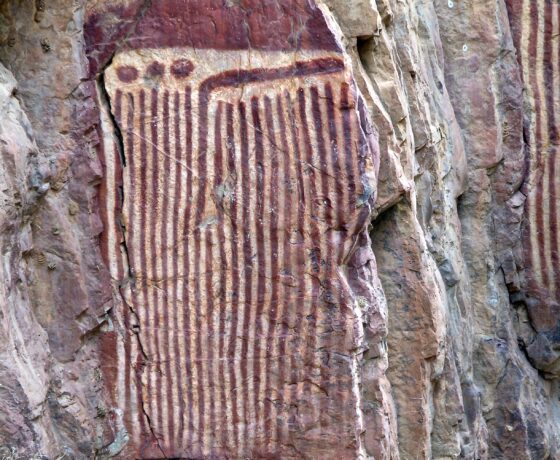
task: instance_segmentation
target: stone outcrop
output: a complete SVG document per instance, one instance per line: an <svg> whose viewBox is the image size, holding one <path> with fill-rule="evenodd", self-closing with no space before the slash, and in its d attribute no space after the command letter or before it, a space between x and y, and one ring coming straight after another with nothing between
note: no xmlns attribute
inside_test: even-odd
<svg viewBox="0 0 560 460"><path fill-rule="evenodd" d="M560 276L558 265L558 158L560 6L545 0L277 0L53 1L19 2L0 2L0 174L2 179L0 301L0 458L477 458L533 459L560 458L558 377Z"/></svg>
<svg viewBox="0 0 560 460"><path fill-rule="evenodd" d="M97 201L101 170L95 149L96 139L92 114L97 113L91 82L86 81L86 61L80 39L83 28L83 11L73 9L71 2L51 3L47 9L44 2L19 4L3 1L0 5L0 60L2 64L2 110L1 114L2 188L4 196L2 203L2 335L0 419L0 455L9 458L89 458L106 443L111 443L110 406L105 403L98 345L103 329L111 329L106 313L112 309L110 279L100 255L99 236L102 230Z"/></svg>

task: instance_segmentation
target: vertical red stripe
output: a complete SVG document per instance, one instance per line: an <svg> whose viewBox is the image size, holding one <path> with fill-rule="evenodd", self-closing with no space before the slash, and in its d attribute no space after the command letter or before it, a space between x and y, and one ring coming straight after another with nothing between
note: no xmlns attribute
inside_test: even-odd
<svg viewBox="0 0 560 460"><path fill-rule="evenodd" d="M266 343L266 354L265 361L267 368L265 379L265 389L264 412L265 429L264 436L268 439L272 439L271 401L274 397L271 390L270 375L270 369L276 367L271 363L279 358L273 354L274 350L273 343L274 334L277 329L279 303L278 292L279 273L278 264L278 248L279 244L278 227L278 197L280 193L285 194L285 189L280 182L279 171L278 151L276 143L272 105L270 98L265 95L264 106L268 137L270 161L270 184L265 184L269 192L269 203L267 207L270 211L270 252L269 256L271 267L269 321L268 333Z"/></svg>
<svg viewBox="0 0 560 460"><path fill-rule="evenodd" d="M344 214L346 210L344 200L343 202L344 192L341 186L342 168L338 147L338 137L336 125L336 118L339 114L335 109L334 97L332 87L330 83L327 83L324 88L325 90L325 99L327 110L327 117L331 149L331 161L333 168L335 179L337 177L335 195L336 199L335 204L335 213L336 219L334 224L337 231L342 231L342 227L344 220ZM335 262L342 263L339 259Z"/></svg>
<svg viewBox="0 0 560 460"><path fill-rule="evenodd" d="M290 167L291 157L294 152L282 152L282 172L285 175L279 178L280 186L284 191L284 208L282 211L284 217L283 222L284 222L282 243L283 243L283 254L282 267L287 267L291 268L291 256L290 231L293 223L291 218L292 212L291 187L292 185ZM287 283L283 283L281 301L278 306L283 308L280 316L282 320L282 328L278 332L280 336L278 351L279 363L278 380L282 387L285 383L285 372L287 356L287 337L290 332L288 327L290 316L290 294L291 289ZM277 112L277 116L279 127L281 146L288 146L287 130L284 105L281 94L276 97ZM281 446L284 442L282 428L285 426L281 423L284 419L280 417L277 426L276 438ZM279 407L285 407L285 397L284 393L279 393ZM280 272L276 275L280 277Z"/></svg>
<svg viewBox="0 0 560 460"><path fill-rule="evenodd" d="M249 174L250 173L247 116L246 107L244 102L239 102L241 159L242 214L242 228L245 230L243 234L244 294L244 323L242 329L243 339L241 350L240 363L244 389L243 396L244 437L246 440L249 436L248 400L249 398L247 380L248 382L248 367L250 363L248 361L248 336L250 316L250 311L252 304L252 258L250 236L249 200L252 193Z"/></svg>
<svg viewBox="0 0 560 460"><path fill-rule="evenodd" d="M305 313L308 323L308 331L304 355L305 365L308 367L307 374L303 388L303 392L307 401L313 401L310 395L311 389L311 375L314 363L315 343L314 331L316 330L317 318L317 281L316 277L320 276L320 272L319 268L322 262L321 248L317 245L321 237L318 232L315 222L317 218L315 206L317 195L315 171L311 166L313 163L313 152L306 110L307 101L306 103L305 90L300 87L297 92L299 114L301 123L300 132L302 136L303 144L305 152L305 165L310 191L310 197L308 210L310 222L310 234L306 236L312 245L311 249L305 255L309 260L311 270L314 276L311 279L311 295L310 299L311 303L309 311Z"/></svg>
<svg viewBox="0 0 560 460"><path fill-rule="evenodd" d="M296 162L296 174L298 186L297 222L297 230L295 235L291 235L295 242L299 246L300 240L304 235L304 228L303 228L306 191L304 187L302 170L303 168L299 145L298 126L296 126L296 116L294 102L286 90L285 97L289 115L289 121L290 134L294 150ZM296 272L298 281L297 290L297 294L294 305L290 306L291 310L290 315L295 317L295 326L293 334L290 338L292 343L291 347L292 351L290 358L290 366L291 370L290 375L291 381L297 382L298 376L297 362L299 350L299 342L302 336L303 310L300 308L306 296L304 291L305 279ZM297 403L297 385L293 385L290 397L292 403ZM296 267L303 256L299 254L300 248L296 246L296 252L299 260L295 263Z"/></svg>
<svg viewBox="0 0 560 460"><path fill-rule="evenodd" d="M107 174L107 160L105 152L105 147L103 139L103 127L100 123L96 130L100 140L98 147L98 157L103 173L103 177L100 184L98 193L99 198L99 202L103 204L99 210L99 215L104 227L100 240L100 249L102 257L107 266L111 264L109 247L110 243L110 235L108 231L108 224L109 220L108 211L108 206L106 206L109 186L108 184L111 179Z"/></svg>
<svg viewBox="0 0 560 460"><path fill-rule="evenodd" d="M554 52L558 53L560 49L558 44L555 51L552 46L553 40L549 38L553 35L553 15L557 14L558 21L558 4L546 2L546 7L545 18L546 23L544 41L544 63L545 67L544 80L546 92L546 104L548 116L548 137L547 141L548 151L547 161L548 171L549 195L548 199L549 211L549 226L548 230L552 265L552 271L550 274L554 284L551 294L554 295L560 292L560 280L557 274L559 259L557 243L557 210L555 174L555 163L557 151L558 137L554 101L554 92L556 89L554 85L559 85L560 82L554 81L555 75L558 79L559 68L554 68Z"/></svg>
<svg viewBox="0 0 560 460"><path fill-rule="evenodd" d="M542 64L537 62L537 48L538 34L540 33L538 25L539 21L538 1L531 1L531 36L529 40L529 60L532 73L532 82L534 85L535 109L536 117L535 140L536 154L536 170L541 169L543 165L541 149L542 149L541 120L541 110L540 91L538 85L537 65ZM536 191L536 201L535 205L536 217L536 229L534 226L532 232L537 232L538 250L538 255L540 263L540 270L543 284L548 286L548 279L546 267L546 261L544 236L543 195L543 176L535 185Z"/></svg>
<svg viewBox="0 0 560 460"><path fill-rule="evenodd" d="M344 198L345 193L342 189L343 179L343 169L340 158L339 147L339 141L337 129L337 120L340 116L339 112L335 110L334 94L331 83L324 84L325 96L324 103L326 106L326 113L328 125L329 138L331 150L331 157L330 162L335 180L333 193L335 198L332 226L339 232L343 232L345 238L346 232L344 226L344 214L350 210ZM333 279L337 278L336 266L343 263L342 258L343 245L336 249L338 244L335 240L335 233L329 241L334 251L329 251L330 257L328 262L329 272L327 276L329 291L325 293L325 301L330 304L329 312L335 310L333 315L329 317L330 324L325 327L331 327L334 331L336 328L335 324L343 322L340 305L342 301L342 296L339 291L338 281L333 286ZM331 411L334 402L331 398L328 402L329 408L322 408L322 412ZM330 376L325 376L322 371L323 378L330 380ZM332 356L329 354L326 359L330 362ZM321 366L323 372L325 366Z"/></svg>
<svg viewBox="0 0 560 460"><path fill-rule="evenodd" d="M163 181L163 190L158 190L161 197L162 216L161 219L162 226L161 231L162 251L161 249L162 271L162 292L164 297L162 305L160 306L163 315L162 340L162 355L165 365L165 373L161 378L166 380L167 416L168 431L170 438L166 440L166 446L172 446L175 444L174 433L173 386L171 373L170 336L171 325L169 319L169 307L170 309L168 294L169 289L168 256L169 249L167 224L169 220L168 213L168 200L164 198L170 185L169 180L171 150L170 145L170 100L169 91L165 90L163 97L163 151L160 155L163 160L163 174L161 174Z"/></svg>
<svg viewBox="0 0 560 460"><path fill-rule="evenodd" d="M174 249L174 257L172 257L172 268L174 284L173 295L173 303L171 307L173 310L173 326L175 330L174 350L175 368L177 379L176 385L178 393L179 415L179 433L178 446L183 447L185 425L184 427L183 419L185 409L184 398L182 392L182 386L183 382L182 373L183 365L188 366L188 364L181 362L180 356L179 334L185 335L189 332L179 329L179 310L185 312L185 307L183 304L179 305L178 292L180 280L179 268L178 264L179 232L178 226L180 217L179 212L181 201L182 184L181 181L183 163L180 132L180 95L178 91L175 91L174 98L174 128L175 138L174 143L176 164L174 185L175 189L175 193L172 216L173 222L172 248Z"/></svg>
<svg viewBox="0 0 560 460"><path fill-rule="evenodd" d="M356 205L356 180L353 167L353 147L352 124L353 120L352 113L353 112L350 97L350 86L345 82L341 83L340 106L342 121L343 137L342 141L344 145L343 150L343 155L345 159L344 165L345 167L345 184L347 184L347 198L343 205L348 209L353 209ZM343 263L344 249L341 245L339 250L338 263Z"/></svg>
<svg viewBox="0 0 560 460"><path fill-rule="evenodd" d="M207 313L202 310L201 275L201 270L200 263L202 252L201 244L203 233L200 227L205 206L207 179L207 156L208 114L207 100L199 95L198 138L197 166L198 182L198 187L193 234L194 244L194 278L196 284L194 284L195 296L196 333L196 348L195 352L197 372L197 381L196 383L197 391L199 428L197 433L200 440L203 440L205 435L204 428L205 405L204 396L204 365L209 365L201 360L203 343L202 340L202 321L203 315ZM206 271L210 268L206 266L202 268ZM205 300L209 300L207 296Z"/></svg>
<svg viewBox="0 0 560 460"><path fill-rule="evenodd" d="M348 189L349 198L346 204L350 207L356 202L356 178L354 177L353 166L353 160L352 129L351 125L352 121L351 117L353 109L350 98L350 86L345 82L341 84L341 97L340 108L342 112L344 139L344 152L345 164L346 182Z"/></svg>
<svg viewBox="0 0 560 460"><path fill-rule="evenodd" d="M140 221L138 227L140 230L140 243L138 249L140 256L140 267L138 267L138 273L141 277L144 305L138 305L137 297L133 294L142 317L145 330L140 330L138 334L150 335L149 304L147 293L147 265L146 248L147 204L144 199L140 204L141 210ZM140 105L139 109L140 117L140 182L138 190L134 189L130 192L132 197L139 196L138 193L143 193L148 189L147 178L147 166L148 150L146 138L146 110L147 106L145 92L141 89L140 96ZM139 399L139 407L143 409L144 405L142 375L146 370L147 363L144 360L146 356L139 357L141 361L138 366L138 377L137 375L138 386L142 391L138 391ZM147 442L151 441L151 434L145 419L145 414L142 413L140 418L142 431L147 437ZM152 396L151 380L148 377L146 392L148 401ZM148 340L145 352L150 353L151 347ZM134 214L131 210L131 215Z"/></svg>
<svg viewBox="0 0 560 460"><path fill-rule="evenodd" d="M264 243L264 182L265 170L263 136L259 102L258 97L251 97L251 109L254 133L255 163L252 168L256 173L256 190L251 191L256 198L256 213L255 217L256 235L257 283L256 314L256 318L253 359L254 384L253 395L255 411L255 419L254 423L258 427L261 416L259 396L260 390L260 377L261 373L260 350L260 345L263 335L263 316L265 313L265 260L266 257Z"/></svg>
<svg viewBox="0 0 560 460"><path fill-rule="evenodd" d="M326 144L323 131L323 127L325 123L333 122L335 120L323 120L321 108L321 100L325 100L324 96L320 98L317 87L313 86L310 90L311 94L311 104L315 131L317 136L318 150L321 169L324 172L321 183L321 197L316 202L318 206L323 207L324 211L320 218L325 220L330 228L333 215L330 208L329 179L329 157L326 150ZM323 305L326 301L331 304L336 304L335 294L332 290L332 280L333 274L331 268L332 264L336 262L336 254L333 261L333 254L324 250L324 245L328 237L327 233L320 236L322 243L320 250L320 260L318 269L320 280L320 286L322 291L322 295L314 298L316 321L321 322L326 321L322 318L318 318L320 313L318 306L319 302ZM330 393L330 383L328 373L328 368L323 364L321 358L320 368L321 388L326 389L327 393ZM312 332L311 347L314 350L318 348L317 341L318 343L317 325ZM329 398L321 396L320 410L320 414L325 413L326 408ZM323 353L329 354L328 349L324 349Z"/></svg>
<svg viewBox="0 0 560 460"><path fill-rule="evenodd" d="M132 370L131 359L131 335L132 327L129 309L125 305L123 309L123 314L126 332L124 339L125 357L125 399L126 407L131 407L131 374ZM127 111L127 120L125 128L126 132L126 148L123 154L129 157L126 161L126 166L130 178L132 179L134 172L134 149L132 133L132 128L134 125L134 98L132 92L127 95L128 106ZM121 188L123 194L119 200L119 206L115 205L115 218L114 222L121 222L121 211L123 206L124 194L124 188ZM123 168L120 167L120 162L119 160L118 180L117 176L117 168L115 168L115 184L119 180L122 181L123 173ZM119 267L119 276L124 277L123 269ZM121 265L123 259L117 251L117 256ZM120 108L116 115L116 119L120 120ZM118 92L117 99L120 105L120 92ZM125 229L121 227L122 232L131 230L129 228ZM132 228L132 223L128 221L128 226ZM130 268L130 259L129 262L129 270ZM128 200L132 203L133 200Z"/></svg>
<svg viewBox="0 0 560 460"><path fill-rule="evenodd" d="M152 307L154 314L154 320L153 329L149 331L154 339L155 353L152 354L151 359L155 359L154 367L149 370L156 373L156 382L155 395L151 394L150 401L156 404L157 409L157 427L163 427L163 416L161 402L163 397L162 384L162 374L160 368L162 362L160 339L161 328L159 315L161 308L158 297L157 274L158 246L157 223L161 221L161 216L156 214L161 203L159 196L159 188L158 179L160 176L159 153L159 132L160 122L158 113L159 95L157 89L152 89L151 94L151 140L152 148L151 195L153 202L146 224L150 226L150 258L152 279L146 280L151 288L151 298L153 303Z"/></svg>
<svg viewBox="0 0 560 460"><path fill-rule="evenodd" d="M532 174L532 170L534 161L531 157L531 145L535 140L533 135L531 123L524 122L523 132L524 136L525 169L526 175L522 190L527 197L524 206L524 215L529 216L532 210L530 206L531 199L529 195L534 194L533 190L527 189L526 183L530 181ZM533 286L536 281L534 274L534 262L535 252L531 239L534 223L527 219L522 228L524 243L524 253L529 273L529 286ZM519 61L522 67L525 54L529 55L530 44L527 45L527 52L523 48L523 43L526 39L529 43L531 34L527 37L524 35L527 31L527 27L523 25L524 21L524 0L520 0L519 8L521 20L518 25L518 32L520 37L518 49L521 55ZM527 56L528 68L522 68L522 75L526 86L530 86L526 76L530 74L531 65ZM528 88L529 92L532 89Z"/></svg>

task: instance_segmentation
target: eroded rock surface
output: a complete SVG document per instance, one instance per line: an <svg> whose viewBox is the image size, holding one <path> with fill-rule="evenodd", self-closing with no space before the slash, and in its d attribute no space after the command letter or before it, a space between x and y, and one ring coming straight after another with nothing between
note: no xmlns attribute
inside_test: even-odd
<svg viewBox="0 0 560 460"><path fill-rule="evenodd" d="M523 226L523 289L514 296L523 313L527 314L533 330L523 330L521 334L529 356L535 366L549 378L557 378L560 370L559 354L560 326L558 320L560 283L558 221L559 207L558 140L559 94L556 85L559 73L559 51L556 36L559 32L558 18L560 13L558 4L547 2L535 2L508 1L507 4L522 77L525 87L524 135L527 141L525 147L526 175L521 192L526 196Z"/></svg>
<svg viewBox="0 0 560 460"><path fill-rule="evenodd" d="M7 2L0 3L0 171L3 186L0 219L3 250L0 349L0 458L60 457L79 458L481 458L530 459L559 458L558 332L560 283L557 227L560 7L549 0L316 0L67 1Z"/></svg>

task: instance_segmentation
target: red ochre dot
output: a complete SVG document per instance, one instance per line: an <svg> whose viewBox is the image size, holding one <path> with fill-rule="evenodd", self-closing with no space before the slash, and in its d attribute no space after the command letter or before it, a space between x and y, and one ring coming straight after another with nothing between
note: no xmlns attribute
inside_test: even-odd
<svg viewBox="0 0 560 460"><path fill-rule="evenodd" d="M194 70L194 66L190 60L184 59L174 61L171 67L171 73L177 78L186 78Z"/></svg>
<svg viewBox="0 0 560 460"><path fill-rule="evenodd" d="M137 79L138 75L138 71L135 67L131 66L120 66L117 70L117 75L120 80L127 83L131 82Z"/></svg>
<svg viewBox="0 0 560 460"><path fill-rule="evenodd" d="M165 70L165 66L159 62L155 61L153 61L148 67L146 70L146 75L151 78L164 76L163 75Z"/></svg>

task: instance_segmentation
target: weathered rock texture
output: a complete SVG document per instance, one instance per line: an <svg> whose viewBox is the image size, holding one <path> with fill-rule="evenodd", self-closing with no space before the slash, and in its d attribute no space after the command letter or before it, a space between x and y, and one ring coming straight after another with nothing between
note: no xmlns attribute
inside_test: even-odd
<svg viewBox="0 0 560 460"><path fill-rule="evenodd" d="M524 251L522 264L525 268L524 288L515 298L527 311L533 329L523 331L522 337L531 361L547 378L557 378L560 374L560 325L558 321L560 285L558 218L560 199L556 196L560 186L558 165L559 95L557 88L560 52L558 42L560 9L558 4L551 2L523 2L508 1L508 7L522 78L526 86L524 120L526 174L522 190L526 197L523 236Z"/></svg>
<svg viewBox="0 0 560 460"><path fill-rule="evenodd" d="M560 5L547 0L309 0L3 1L0 7L0 147L2 255L0 310L0 458L478 458L533 459L560 458L559 356L558 179L557 153L560 94Z"/></svg>

